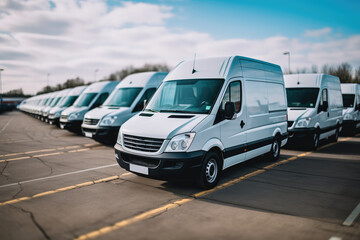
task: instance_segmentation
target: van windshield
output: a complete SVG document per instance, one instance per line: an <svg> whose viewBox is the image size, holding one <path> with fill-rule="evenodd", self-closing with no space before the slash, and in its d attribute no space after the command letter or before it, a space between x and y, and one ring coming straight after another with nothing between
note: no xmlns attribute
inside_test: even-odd
<svg viewBox="0 0 360 240"><path fill-rule="evenodd" d="M105 106L124 107L130 107L130 106L134 100L138 95L142 88L117 88L109 97L109 99L102 105Z"/></svg>
<svg viewBox="0 0 360 240"><path fill-rule="evenodd" d="M50 105L52 107L56 106L57 104L61 98L62 97L57 97L59 98L54 99Z"/></svg>
<svg viewBox="0 0 360 240"><path fill-rule="evenodd" d="M352 107L354 106L354 102L355 96L354 94L344 94L342 95L343 99L343 107L346 108Z"/></svg>
<svg viewBox="0 0 360 240"><path fill-rule="evenodd" d="M288 107L296 107L311 108L315 108L316 103L319 91L319 88L286 88L287 96Z"/></svg>
<svg viewBox="0 0 360 240"><path fill-rule="evenodd" d="M70 96L66 97L60 104L59 107L66 107L70 106L74 103L78 96Z"/></svg>
<svg viewBox="0 0 360 240"><path fill-rule="evenodd" d="M221 79L193 79L189 80L179 80L167 81L163 83L150 101L145 110L146 111L169 112L192 113L208 114L211 110L216 100L224 81Z"/></svg>
<svg viewBox="0 0 360 240"><path fill-rule="evenodd" d="M81 107L88 106L92 101L98 93L85 93L81 95L76 103L75 107Z"/></svg>

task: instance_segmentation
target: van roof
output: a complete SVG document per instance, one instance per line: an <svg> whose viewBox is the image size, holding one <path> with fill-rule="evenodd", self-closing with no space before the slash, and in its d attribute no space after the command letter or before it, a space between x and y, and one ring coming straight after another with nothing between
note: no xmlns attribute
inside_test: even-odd
<svg viewBox="0 0 360 240"><path fill-rule="evenodd" d="M96 92L96 93L100 92L104 89L111 86L115 87L119 82L117 81L104 81L100 82L97 82L92 84L86 88L83 92L83 93Z"/></svg>
<svg viewBox="0 0 360 240"><path fill-rule="evenodd" d="M228 79L237 76L242 76L246 78L250 78L254 77L262 79L283 82L282 73L280 66L270 63L262 61L241 56L232 56L228 57L223 57L200 59L188 61L184 61L178 64L167 76L164 81L178 79L190 79L215 78Z"/></svg>
<svg viewBox="0 0 360 240"><path fill-rule="evenodd" d="M311 73L309 74L292 74L284 75L285 86L288 88L320 88L322 84L325 84L330 87L331 86L334 88L340 88L340 81L338 77L321 73Z"/></svg>
<svg viewBox="0 0 360 240"><path fill-rule="evenodd" d="M150 84L159 85L163 79L164 79L167 74L166 72L144 72L140 73L137 73L129 75L122 80L120 82L116 87L116 88L133 87L144 87L148 84Z"/></svg>
<svg viewBox="0 0 360 240"><path fill-rule="evenodd" d="M76 96L81 94L88 86L77 86L79 87L72 88L71 92L67 95L71 96Z"/></svg>
<svg viewBox="0 0 360 240"><path fill-rule="evenodd" d="M357 87L357 91L360 92L360 84L354 83L342 83L341 86L341 90L343 94L346 93L350 94L354 94L356 93L356 89Z"/></svg>

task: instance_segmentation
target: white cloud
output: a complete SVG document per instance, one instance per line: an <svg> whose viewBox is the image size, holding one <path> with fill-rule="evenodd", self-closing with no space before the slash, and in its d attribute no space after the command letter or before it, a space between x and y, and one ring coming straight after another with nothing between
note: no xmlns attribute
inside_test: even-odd
<svg viewBox="0 0 360 240"><path fill-rule="evenodd" d="M325 27L325 28L313 30L305 30L304 36L307 37L320 37L325 36L331 33L332 31L333 30L329 27Z"/></svg>
<svg viewBox="0 0 360 240"><path fill-rule="evenodd" d="M165 63L173 67L182 59L191 59L196 52L198 58L231 55L241 55L272 62L281 65L285 70L287 66L287 57L281 54L285 51L290 51L292 70L303 67L309 67L313 64L320 66L326 63L337 64L343 61L347 61L353 64L360 65L360 35L345 38L314 43L309 40L293 39L283 36L275 36L263 39L238 39L215 40L210 34L191 30L173 31L166 26L166 21L173 16L173 8L163 5L141 3L123 2L122 5L110 8L101 0L84 0L80 1L66 0L54 0L54 7L46 0L17 1L13 0L0 2L0 9L5 9L6 13L0 11L0 66L6 70L2 72L3 92L22 87L26 93L34 93L40 90L46 83L47 73L50 73L50 84L54 85L63 82L67 79L79 76L88 81L94 81L94 70L98 68L97 79L107 76L111 73L129 65L140 66L146 63Z"/></svg>

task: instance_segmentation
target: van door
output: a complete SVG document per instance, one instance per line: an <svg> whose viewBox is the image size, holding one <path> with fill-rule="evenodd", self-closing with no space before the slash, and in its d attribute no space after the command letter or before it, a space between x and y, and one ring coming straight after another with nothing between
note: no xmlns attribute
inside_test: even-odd
<svg viewBox="0 0 360 240"><path fill-rule="evenodd" d="M219 111L220 114L224 112L226 102L231 102L235 103L236 118L232 120L223 120L217 124L220 124L221 140L225 148L224 153L224 164L223 169L224 169L233 165L241 162L245 160L246 133L247 125L245 122L246 120L246 109L243 105L242 80L232 80L229 84L222 100L221 105Z"/></svg>
<svg viewBox="0 0 360 240"><path fill-rule="evenodd" d="M328 91L327 89L323 89L321 92L320 101L318 109L318 113L319 113L318 117L321 130L327 130L327 128L329 128L331 123L330 122L330 118L328 96ZM323 131L322 132L323 134Z"/></svg>

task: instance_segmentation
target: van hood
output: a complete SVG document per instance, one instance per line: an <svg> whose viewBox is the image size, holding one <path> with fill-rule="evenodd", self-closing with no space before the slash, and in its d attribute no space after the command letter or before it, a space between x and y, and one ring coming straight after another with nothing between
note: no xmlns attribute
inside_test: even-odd
<svg viewBox="0 0 360 240"><path fill-rule="evenodd" d="M290 107L292 108L288 108L288 120L291 121L295 121L301 117L302 118L308 117L312 115L315 110L315 108L296 108Z"/></svg>
<svg viewBox="0 0 360 240"><path fill-rule="evenodd" d="M352 113L353 112L353 108L344 108L342 112L343 115Z"/></svg>
<svg viewBox="0 0 360 240"><path fill-rule="evenodd" d="M126 134L145 137L165 139L170 139L175 135L183 133L192 131L192 129L204 119L209 115L202 114L188 114L166 113L155 113L141 112L123 124L120 130L122 134Z"/></svg>
<svg viewBox="0 0 360 240"><path fill-rule="evenodd" d="M83 119L84 115L88 110L88 107L87 106L83 107L74 107L72 106L66 109L62 112L62 115L66 115L68 116L73 113L79 113L78 118L73 120L79 120Z"/></svg>
<svg viewBox="0 0 360 240"><path fill-rule="evenodd" d="M117 112L119 112L120 113L129 108L121 108L123 107L117 108L111 107L107 107L101 106L103 107L100 107L93 109L85 114L85 118L94 119L101 119L109 114Z"/></svg>

